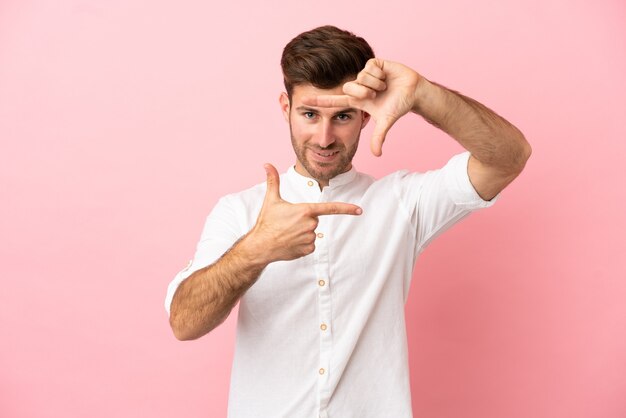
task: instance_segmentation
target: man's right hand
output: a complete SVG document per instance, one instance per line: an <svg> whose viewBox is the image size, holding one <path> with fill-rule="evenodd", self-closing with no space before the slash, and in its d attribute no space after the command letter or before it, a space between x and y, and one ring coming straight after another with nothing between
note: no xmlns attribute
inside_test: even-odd
<svg viewBox="0 0 626 418"><path fill-rule="evenodd" d="M283 200L279 192L279 176L276 170L270 163L265 166L267 174L267 189L264 201L256 223L252 230L236 243L216 262L195 272L181 283L174 295L171 306L170 323L176 337L181 340L196 339L206 334L224 321L237 302L259 277L262 271L269 263L280 260L292 260L312 253L315 248L316 229L319 216L336 214L360 215L362 210L357 206L345 203L314 203L292 204Z"/></svg>
<svg viewBox="0 0 626 418"><path fill-rule="evenodd" d="M254 240L254 245L263 256L268 263L281 260L290 260L306 256L315 250L316 229L318 224L318 217L324 215L335 215L339 214L352 215L359 215L363 212L360 207L352 204L338 202L318 203L306 203L292 204L282 199L279 192L280 180L279 175L275 167L269 163L264 166L267 174L267 189L263 205L255 225L246 238Z"/></svg>

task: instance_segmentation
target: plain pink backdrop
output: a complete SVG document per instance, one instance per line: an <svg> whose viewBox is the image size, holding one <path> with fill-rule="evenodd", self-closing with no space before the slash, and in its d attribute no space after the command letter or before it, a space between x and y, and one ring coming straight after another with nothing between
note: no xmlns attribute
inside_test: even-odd
<svg viewBox="0 0 626 418"><path fill-rule="evenodd" d="M626 270L624 161L626 156L626 4L622 1L400 1L241 3L194 1L1 0L0 5L0 279L0 416L14 418L53 417L225 417L236 313L211 334L195 342L179 342L171 335L163 305L166 285L193 254L205 217L219 196L264 181L263 162L272 162L282 171L294 162L287 127L279 112L278 96L282 89L279 62L282 48L294 35L322 24L336 24L367 38L378 56L407 64L426 76L487 104L522 129L535 151L524 172L502 195L495 207L473 215L434 242L419 259L407 308L414 416L446 418L621 418L626 416ZM413 114L401 120L390 133L380 160L368 154L369 124L355 166L378 177L400 168L423 170L439 167L461 147Z"/></svg>

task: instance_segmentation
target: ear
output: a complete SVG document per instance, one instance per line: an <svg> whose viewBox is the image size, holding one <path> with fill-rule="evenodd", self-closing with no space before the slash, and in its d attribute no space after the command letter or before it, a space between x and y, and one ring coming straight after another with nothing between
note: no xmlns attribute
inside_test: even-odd
<svg viewBox="0 0 626 418"><path fill-rule="evenodd" d="M287 93L283 92L282 92L279 98L279 102L280 104L281 110L286 121L289 122L290 105L289 100Z"/></svg>
<svg viewBox="0 0 626 418"><path fill-rule="evenodd" d="M362 129L367 125L371 117L372 116L368 113L364 111L362 111L361 114L362 117L361 128Z"/></svg>

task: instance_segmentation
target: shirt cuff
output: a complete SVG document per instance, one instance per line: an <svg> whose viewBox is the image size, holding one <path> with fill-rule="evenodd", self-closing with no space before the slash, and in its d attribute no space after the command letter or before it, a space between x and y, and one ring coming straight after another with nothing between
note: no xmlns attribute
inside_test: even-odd
<svg viewBox="0 0 626 418"><path fill-rule="evenodd" d="M164 305L169 317L170 311L172 301L176 291L182 282L202 267L194 266L194 260L191 260L187 266L182 270L178 273L168 286Z"/></svg>
<svg viewBox="0 0 626 418"><path fill-rule="evenodd" d="M482 199L471 183L468 172L468 165L470 152L466 151L451 158L446 165L446 184L450 191L452 199L458 205L470 209L486 208L492 206L497 200L500 195L500 192L492 199L488 201Z"/></svg>

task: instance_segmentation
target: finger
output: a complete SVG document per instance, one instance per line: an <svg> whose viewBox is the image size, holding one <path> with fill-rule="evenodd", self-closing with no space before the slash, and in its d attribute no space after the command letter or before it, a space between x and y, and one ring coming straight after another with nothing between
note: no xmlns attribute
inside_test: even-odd
<svg viewBox="0 0 626 418"><path fill-rule="evenodd" d="M373 76L381 80L385 80L386 76L384 69L384 60L377 58L373 58L368 60L363 70L367 72Z"/></svg>
<svg viewBox="0 0 626 418"><path fill-rule="evenodd" d="M382 120L377 120L371 140L371 150L374 155L378 157L382 156L382 147L385 140L388 132L391 127L396 121L391 118L386 118Z"/></svg>
<svg viewBox="0 0 626 418"><path fill-rule="evenodd" d="M281 200L279 189L280 185L280 178L278 173L275 167L272 164L268 163L264 165L267 176L267 188L265 197L265 201L272 200Z"/></svg>
<svg viewBox="0 0 626 418"><path fill-rule="evenodd" d="M339 202L329 202L327 203L315 203L309 204L311 211L313 216L332 215L336 214L359 215L362 213L362 209L358 206L351 204Z"/></svg>
<svg viewBox="0 0 626 418"><path fill-rule="evenodd" d="M360 84L370 88L376 91L382 91L386 90L386 83L380 79L369 73L365 71L361 71L357 77L356 82Z"/></svg>
<svg viewBox="0 0 626 418"><path fill-rule="evenodd" d="M302 103L306 105L312 106L325 107L349 107L353 106L353 104L350 97L346 95L320 95L316 96L302 96Z"/></svg>
<svg viewBox="0 0 626 418"><path fill-rule="evenodd" d="M356 82L352 81L353 82L348 82L343 85L343 92L347 95L359 99L363 100L368 99L374 99L376 96L376 91L369 87L365 85L360 84Z"/></svg>

